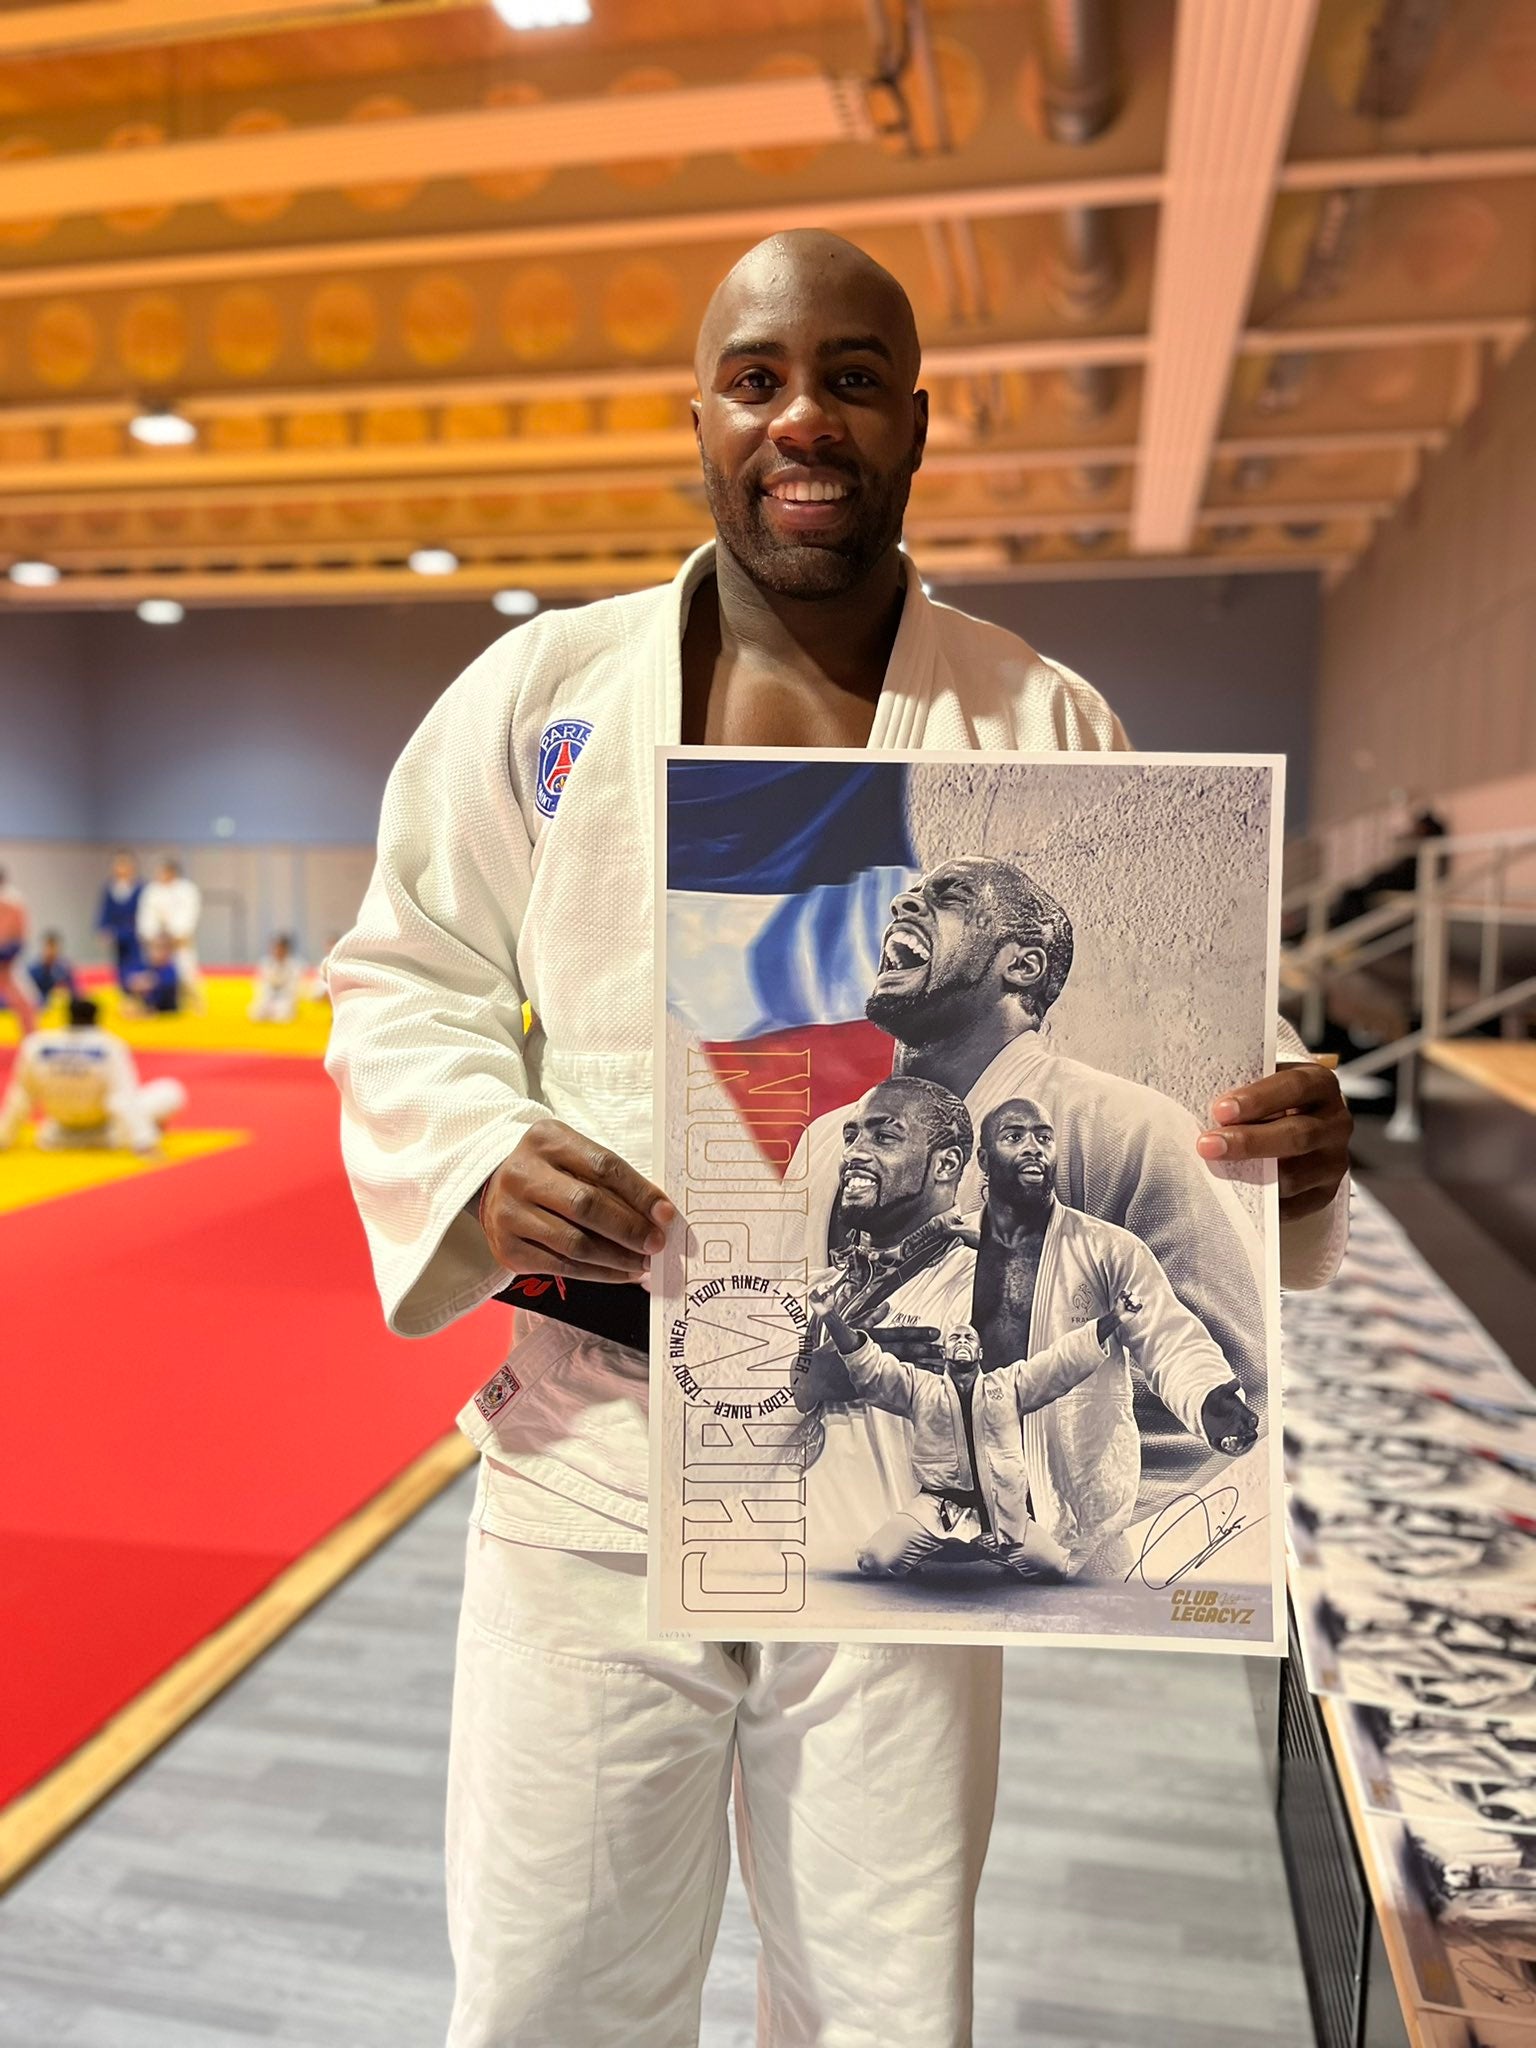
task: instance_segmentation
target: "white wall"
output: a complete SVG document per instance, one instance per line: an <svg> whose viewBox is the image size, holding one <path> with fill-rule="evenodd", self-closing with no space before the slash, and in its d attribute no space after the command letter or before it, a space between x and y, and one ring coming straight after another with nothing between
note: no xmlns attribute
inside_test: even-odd
<svg viewBox="0 0 1536 2048"><path fill-rule="evenodd" d="M1424 800L1536 772L1536 343L1529 342L1494 381L1488 397L1443 453L1428 462L1420 485L1341 585L1324 599L1316 729L1316 811L1322 823L1385 804L1397 788Z"/></svg>

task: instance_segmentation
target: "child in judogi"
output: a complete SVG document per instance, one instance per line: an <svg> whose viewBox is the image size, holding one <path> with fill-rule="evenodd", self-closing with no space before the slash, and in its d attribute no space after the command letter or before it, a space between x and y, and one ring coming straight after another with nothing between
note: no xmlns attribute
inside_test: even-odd
<svg viewBox="0 0 1536 2048"><path fill-rule="evenodd" d="M988 1371L983 1364L981 1339L969 1324L955 1325L945 1337L943 1373L911 1365L882 1350L870 1334L850 1328L834 1304L831 1287L813 1289L810 1300L856 1397L913 1421L913 1466L919 1490L903 1509L871 1534L858 1553L859 1570L871 1576L906 1577L936 1559L987 1558L1022 1578L1049 1584L1065 1576L1067 1553L1042 1530L1030 1511L1027 1491L1010 1482L1019 1467L1017 1449L1023 1417L1085 1382L1113 1353L1122 1328L1141 1311L1141 1304L1124 1291L1112 1310L1068 1332L1034 1356ZM830 1383L829 1398L841 1389Z"/></svg>
<svg viewBox="0 0 1536 2048"><path fill-rule="evenodd" d="M253 1000L247 1013L251 1021L291 1022L296 1018L308 975L306 964L295 951L292 939L286 933L278 933L272 940L268 951L257 967Z"/></svg>

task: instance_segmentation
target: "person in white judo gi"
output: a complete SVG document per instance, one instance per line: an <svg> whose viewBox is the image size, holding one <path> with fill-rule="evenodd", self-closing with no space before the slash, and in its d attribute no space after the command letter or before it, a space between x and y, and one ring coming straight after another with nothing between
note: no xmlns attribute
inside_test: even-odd
<svg viewBox="0 0 1536 2048"><path fill-rule="evenodd" d="M201 890L185 873L179 861L167 855L159 864L154 879L144 886L138 902L137 919L138 937L147 953L156 941L169 941L172 951L184 1003L193 1007L201 1007L202 989L196 939L202 908Z"/></svg>
<svg viewBox="0 0 1536 2048"><path fill-rule="evenodd" d="M1020 1468L1018 1442L1024 1419L1080 1386L1110 1358L1112 1341L1125 1320L1141 1310L1127 1293L1114 1311L1073 1329L1027 1359L986 1369L980 1337L967 1323L946 1333L940 1373L895 1357L866 1332L851 1328L837 1308L832 1288L812 1289L810 1302L857 1398L914 1423L914 1494L898 1514L873 1531L858 1552L858 1568L867 1575L907 1578L931 1562L988 1559L1021 1579L1053 1584L1066 1575L1067 1553L1044 1536L1029 1508L1028 1490L1014 1483ZM817 1391L813 1365L809 1391Z"/></svg>
<svg viewBox="0 0 1536 2048"><path fill-rule="evenodd" d="M955 1294L955 1278L972 1270L978 1230L954 1206L958 1184L974 1150L974 1134L963 1102L934 1084L914 1077L889 1080L868 1091L845 1118L839 1201L849 1232L821 1281L835 1305L861 1325L878 1324L882 1343L901 1347L907 1361L939 1365L941 1328L929 1311L936 1300L947 1305ZM813 1469L826 1455L828 1439L850 1441L852 1453L827 1461L836 1483L810 1478L807 1556L812 1568L841 1569L852 1564L859 1539L914 1489L911 1423L862 1400L840 1372L834 1384L827 1353L798 1360L799 1369L818 1365L814 1393L803 1369L793 1380L796 1401L805 1415L806 1464Z"/></svg>
<svg viewBox="0 0 1536 2048"><path fill-rule="evenodd" d="M806 230L772 238L742 259L712 297L698 340L696 428L717 542L695 552L669 586L545 614L497 641L437 702L395 769L384 801L377 868L355 927L332 952L330 1069L341 1089L343 1145L390 1326L420 1336L485 1303L515 1274L635 1285L677 1218L650 1179L653 1064L653 763L656 744L1091 751L1127 745L1116 718L1091 687L1000 629L928 600L898 543L928 419L911 304L890 275L842 239ZM730 1784L762 1945L760 2040L766 2048L959 2048L970 2039L971 1924L996 1785L1001 1656L987 1648L650 1641L645 1617L646 1359L638 1350L520 1311L510 1354L462 1417L484 1456L468 1552L450 1760L447 1894L457 1979L449 2048L678 2048L697 2039L701 1988L723 1891ZM1264 1157L1291 1147L1292 1076L1237 1090L1232 1135ZM1336 1090L1296 1129L1342 1181L1347 1114Z"/></svg>
<svg viewBox="0 0 1536 2048"><path fill-rule="evenodd" d="M287 1023L296 1019L301 998L306 994L310 971L295 949L292 938L286 932L274 935L256 970L253 998L247 1013L250 1021Z"/></svg>
<svg viewBox="0 0 1536 2048"><path fill-rule="evenodd" d="M141 1084L131 1050L121 1038L99 1027L97 1005L89 997L71 998L68 1027L38 1030L22 1041L0 1109L0 1150L14 1145L30 1118L37 1121L35 1143L43 1149L121 1149L149 1155L160 1147L164 1125L186 1105L186 1091L180 1082L169 1076Z"/></svg>
<svg viewBox="0 0 1536 2048"><path fill-rule="evenodd" d="M956 1460L954 1447L924 1456L922 1418L915 1461L922 1490L966 1507L980 1533L1021 1544L1038 1530L1031 1556L1068 1576L1124 1577L1131 1560L1123 1538L1133 1519L1141 1475L1141 1440L1133 1405L1132 1364L1190 1435L1232 1457L1251 1448L1259 1430L1230 1365L1198 1319L1179 1301L1157 1262L1133 1234L1061 1203L1056 1196L1057 1134L1038 1104L1023 1099L997 1106L984 1123L976 1159L988 1193L974 1250L956 1256L925 1304L948 1327L975 1328L984 1366L973 1400L968 1388L946 1389L868 1359L844 1358L848 1378L860 1398L911 1415L914 1401L931 1412L928 1425L944 1439L954 1416L966 1426L969 1480L925 1478ZM915 1497L861 1546L860 1568L901 1574L941 1530L940 1510ZM837 1392L821 1354L808 1392Z"/></svg>

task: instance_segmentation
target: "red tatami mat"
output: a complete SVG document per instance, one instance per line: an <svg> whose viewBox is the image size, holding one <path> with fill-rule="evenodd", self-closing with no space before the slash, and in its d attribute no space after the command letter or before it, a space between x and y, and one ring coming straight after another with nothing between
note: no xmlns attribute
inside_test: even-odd
<svg viewBox="0 0 1536 2048"><path fill-rule="evenodd" d="M321 1068L309 1061L185 1055L140 1061L145 1077L173 1070L190 1091L184 1124L249 1130L248 1145L0 1216L0 1804L56 1765L133 1696L450 1429L462 1401L492 1372L507 1334L507 1311L492 1304L433 1340L406 1344L385 1331L339 1155L337 1094Z"/></svg>

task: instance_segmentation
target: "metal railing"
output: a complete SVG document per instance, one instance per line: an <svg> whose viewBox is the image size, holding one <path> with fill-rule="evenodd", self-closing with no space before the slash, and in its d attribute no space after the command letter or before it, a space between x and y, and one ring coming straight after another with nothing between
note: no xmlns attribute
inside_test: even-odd
<svg viewBox="0 0 1536 2048"><path fill-rule="evenodd" d="M1536 974L1505 982L1505 936L1511 925L1536 926L1536 828L1426 839L1417 850L1415 887L1330 930L1327 919L1341 889L1338 880L1307 883L1283 899L1286 911L1305 910L1305 930L1301 940L1282 948L1282 984L1302 999L1301 1036L1312 1045L1325 1027L1329 985L1342 975L1406 950L1410 955L1409 985L1418 1021L1408 1032L1339 1066L1341 1084L1397 1069L1396 1107L1386 1134L1403 1141L1418 1136L1418 1060L1424 1047L1536 1003ZM1477 998L1450 1007L1452 930L1468 924L1479 925ZM1532 864L1533 884L1524 896L1510 896L1510 870L1525 863Z"/></svg>

